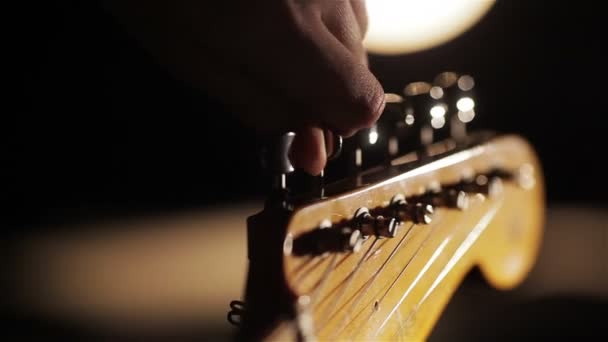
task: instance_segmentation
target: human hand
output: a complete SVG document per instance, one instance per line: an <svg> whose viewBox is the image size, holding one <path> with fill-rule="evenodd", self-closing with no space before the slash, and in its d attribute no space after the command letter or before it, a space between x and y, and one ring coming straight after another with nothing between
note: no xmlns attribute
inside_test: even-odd
<svg viewBox="0 0 608 342"><path fill-rule="evenodd" d="M215 1L189 0L175 1L120 0L107 2L110 8L153 55L168 66L176 75L203 89L227 104L243 121L261 131L296 131L290 157L293 166L317 175L324 168L327 159L326 142L334 138L333 134L350 136L360 129L371 126L379 117L384 107L384 92L378 81L367 68L367 58L362 43L367 26L367 20L364 0L275 0L257 1L245 0Z"/></svg>

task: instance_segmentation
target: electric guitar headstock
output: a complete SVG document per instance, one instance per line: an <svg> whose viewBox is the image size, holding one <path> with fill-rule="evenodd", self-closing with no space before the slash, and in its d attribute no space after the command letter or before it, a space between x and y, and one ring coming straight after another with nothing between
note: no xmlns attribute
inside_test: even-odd
<svg viewBox="0 0 608 342"><path fill-rule="evenodd" d="M534 263L541 237L544 214L544 194L542 172L534 150L523 138L513 135L501 136L486 132L467 134L465 125L475 117L474 82L471 76L442 73L432 83L417 82L407 85L402 95L387 94L387 108L377 125L344 142L343 150L333 165L341 165L340 174L332 179L307 181L296 191L290 191L290 181L302 183L302 176L297 176L284 159L278 158L276 192L268 201L264 210L248 219L248 243L249 271L244 303L233 301L229 319L239 323L239 338L251 340L423 340L428 336L451 296L467 273L478 266L489 283L500 289L512 288L522 281ZM286 151L290 137L286 135L278 150Z"/></svg>

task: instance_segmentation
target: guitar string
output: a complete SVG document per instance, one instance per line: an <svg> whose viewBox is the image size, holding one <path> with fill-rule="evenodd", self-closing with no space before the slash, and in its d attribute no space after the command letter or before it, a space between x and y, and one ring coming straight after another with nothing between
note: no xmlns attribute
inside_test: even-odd
<svg viewBox="0 0 608 342"><path fill-rule="evenodd" d="M340 260L335 266L336 269L342 265L345 262L354 255L356 254L354 253L350 253L350 252L346 254L345 257Z"/></svg>
<svg viewBox="0 0 608 342"><path fill-rule="evenodd" d="M296 275L296 279L295 282L298 283L302 281L311 272L322 264L327 258L322 256L321 256L313 258L310 263L309 266L302 270L300 274ZM312 260L314 260L315 261L313 263Z"/></svg>
<svg viewBox="0 0 608 342"><path fill-rule="evenodd" d="M332 256L331 262L329 263L320 279L315 286L310 296L312 303L319 296L328 280L330 274L335 268L337 263L338 255L337 253Z"/></svg>
<svg viewBox="0 0 608 342"><path fill-rule="evenodd" d="M437 226L438 225L434 225L429 231L429 233L426 238L422 241L408 261L406 263L400 272L391 284L378 301L378 305L380 305L382 301L386 296L390 290L394 287L400 278L405 272L410 264L413 262L420 252L422 248L427 242L431 236L431 235Z"/></svg>
<svg viewBox="0 0 608 342"><path fill-rule="evenodd" d="M386 267L400 249L403 244L410 235L410 233L414 230L415 224L411 224L409 228L395 247L391 252L388 257L383 263L380 268L376 270L370 279L364 284L362 288L357 291L357 296L355 300L341 320L339 327L332 336L332 339L337 334L338 334L348 325L347 321L355 307L357 306L373 283ZM330 320L334 318L331 316Z"/></svg>
<svg viewBox="0 0 608 342"><path fill-rule="evenodd" d="M326 256L309 256L298 265L293 268L291 272L293 277L295 277L297 282L302 281L302 277L303 278L308 275L311 271L317 267L325 260ZM348 253L346 257L339 261L335 266L337 268L350 257L354 253ZM313 260L316 263L312 264ZM298 275L301 271L303 273Z"/></svg>
<svg viewBox="0 0 608 342"><path fill-rule="evenodd" d="M327 317L333 314L332 310L341 299L344 295L346 291L350 286L354 277L358 272L361 267L367 256L373 249L377 241L380 241L374 236L374 240L364 255L360 259L354 269L349 275L347 279L348 279L344 289L334 300L332 305L327 306L323 313L320 317L321 317L320 322L327 323L328 321ZM319 332L325 327L322 325L318 329Z"/></svg>
<svg viewBox="0 0 608 342"><path fill-rule="evenodd" d="M298 276L297 273L303 269L306 265L312 262L316 258L320 258L321 261L325 259L317 256L310 256L293 270L292 273L294 273L294 277L296 277L297 281L301 281L304 276L312 271L312 269L308 269L306 273ZM345 255L339 262L336 260L331 262L326 269L325 274L337 268L348 259L351 257L352 253L350 253ZM317 289L328 275L323 275L319 282L314 286L315 292L320 292ZM318 259L316 264L311 266L313 269L319 264L321 263ZM337 254L334 255L337 256Z"/></svg>
<svg viewBox="0 0 608 342"><path fill-rule="evenodd" d="M384 320L380 327L376 331L375 335L384 327L392 315L402 303L408 296L422 278L422 277L428 270L432 266L436 259L440 256L447 244L451 240L451 236L446 237L434 252L418 274L401 297L397 304L393 306L391 311Z"/></svg>
<svg viewBox="0 0 608 342"><path fill-rule="evenodd" d="M470 248L489 224L491 220L495 215L503 202L499 202L490 209L480 220L475 226L466 236L452 256L435 279L433 283L426 292L421 300L417 303L415 308L411 311L403 323L407 323L412 317L415 314L420 310L420 308L429 297L434 290L445 277L449 271L453 269L455 265L460 259ZM397 335L398 331L394 334Z"/></svg>
<svg viewBox="0 0 608 342"><path fill-rule="evenodd" d="M383 264L380 269L375 272L371 279L367 281L363 288L359 289L359 296L350 308L349 312L342 320L341 325L344 325L345 321L350 317L350 313L359 303L363 298L364 295L375 280L385 268L392 259L399 248L416 225L412 224L404 235L404 236L393 250L386 261ZM381 303L391 289L395 286L397 282L411 263L418 255L421 249L427 242L437 225L433 225L433 227L425 239L416 250L395 279L377 302L377 303ZM377 240L376 238L372 244L358 264L354 271L349 276L348 283L338 297L334 302L335 303L339 302L344 295L346 291L350 286L354 277L364 261L369 258L369 254ZM322 278L326 278L321 283L323 285L332 267L331 265L335 263L335 258L325 271L326 275ZM328 320L324 320L325 323L334 318L337 313L336 311ZM340 333L348 324L338 330ZM361 330L359 329L353 336L355 336ZM320 293L320 289L317 290L316 294ZM329 311L333 305L328 307ZM343 258L341 262L342 262L347 258ZM375 311L369 314L371 316ZM359 316L361 312L356 315ZM319 331L323 329L322 326ZM326 309L325 314L328 310Z"/></svg>
<svg viewBox="0 0 608 342"><path fill-rule="evenodd" d="M367 250L359 260L353 269L353 271L335 288L330 292L332 293L338 289L340 285L344 284L345 288L348 288L352 282L352 280L358 272L362 265L368 258L374 248L374 247L379 240L375 237L371 244ZM334 297L332 304L327 306L320 316L324 319L320 319L321 325L318 329L319 331L322 330L327 322L326 318L332 314L332 310L339 302L344 295L345 291L341 291L338 295ZM326 299L330 299L330 296L325 296L323 299L318 301L319 304L325 302Z"/></svg>
<svg viewBox="0 0 608 342"><path fill-rule="evenodd" d="M302 261L299 265L295 266L291 271L292 275L296 276L298 272L302 270L304 268L311 262L315 259L315 256L309 255L311 256L306 256L306 259Z"/></svg>
<svg viewBox="0 0 608 342"><path fill-rule="evenodd" d="M417 284L421 278L428 270L442 252L449 241L455 236L456 232L453 232L446 237L438 247L419 273L401 297L397 304L392 309L373 336L377 336L379 332L386 324L392 315L404 301L411 291ZM473 236L475 240L480 234L482 229L486 227L494 216L500 205L500 203L492 207L494 208L484 215L476 225L474 229L469 233L465 241ZM466 244L469 246L474 242L471 242ZM461 244L460 250L464 248ZM458 252L459 255L464 252Z"/></svg>
<svg viewBox="0 0 608 342"><path fill-rule="evenodd" d="M333 298L333 294L339 290L348 280L350 278L346 277L343 279L335 286L321 299L316 303L320 307L325 301ZM379 240L379 246L378 246L373 254L377 253L378 250L380 250L386 241L386 239L381 239L383 240ZM373 255L368 255L364 262L367 262L372 256ZM336 268L343 263L346 258L342 260L341 260L336 267ZM350 253L349 252L348 257L355 255L354 253Z"/></svg>
<svg viewBox="0 0 608 342"><path fill-rule="evenodd" d="M413 254L406 263L400 272L397 276L393 281L389 287L383 294L377 302L378 307L391 289L394 287L400 278L420 253L420 252L432 235L433 231L438 227L435 223L431 229L430 229L428 234L418 247L416 249ZM377 312L376 307L375 302L371 312L368 316L365 321L367 321ZM363 327L362 325L352 334L351 339L358 335ZM354 317L356 317L366 309L362 308L360 312Z"/></svg>

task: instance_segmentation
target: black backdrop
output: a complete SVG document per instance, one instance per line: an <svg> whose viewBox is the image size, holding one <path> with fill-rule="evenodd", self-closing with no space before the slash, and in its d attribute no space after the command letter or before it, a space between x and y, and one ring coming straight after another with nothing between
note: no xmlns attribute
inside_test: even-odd
<svg viewBox="0 0 608 342"><path fill-rule="evenodd" d="M42 4L21 3L14 12L16 20L6 54L14 58L7 68L18 75L4 109L8 177L5 178L10 227L32 226L75 219L222 203L233 200L260 196L263 191L252 132L241 126L214 100L172 79L143 52L111 19L90 2L49 1ZM405 82L431 78L439 71L452 70L470 73L476 77L479 95L479 114L474 127L521 134L529 139L538 150L546 176L548 195L550 202L574 202L602 206L606 203L603 159L605 155L603 139L606 90L603 74L604 62L600 29L601 13L595 2L527 1L500 1L481 22L462 36L440 47L407 56L391 57L371 56L371 67L388 91L399 91Z"/></svg>

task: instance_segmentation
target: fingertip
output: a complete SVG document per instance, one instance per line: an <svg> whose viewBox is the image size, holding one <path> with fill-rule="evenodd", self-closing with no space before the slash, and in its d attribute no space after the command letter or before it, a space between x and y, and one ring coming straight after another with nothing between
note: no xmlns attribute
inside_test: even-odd
<svg viewBox="0 0 608 342"><path fill-rule="evenodd" d="M372 95L370 96L369 105L368 118L367 116L368 121L366 126L369 127L376 123L382 114L385 108L386 104L386 97L384 91L379 83L375 90L372 91Z"/></svg>
<svg viewBox="0 0 608 342"><path fill-rule="evenodd" d="M380 83L367 67L359 63L352 69L350 74L343 79L347 82L341 85L342 93L341 97L342 101L338 104L335 110L339 115L332 117L334 126L345 134L355 132L363 128L368 128L375 124L384 110L386 102L384 90Z"/></svg>
<svg viewBox="0 0 608 342"><path fill-rule="evenodd" d="M294 168L302 170L312 175L319 175L326 165L327 157L324 135L323 131L319 128L307 128L297 132L292 144L290 152L290 160Z"/></svg>

